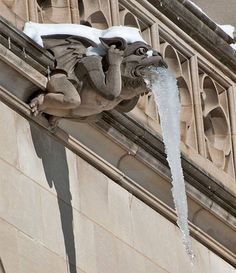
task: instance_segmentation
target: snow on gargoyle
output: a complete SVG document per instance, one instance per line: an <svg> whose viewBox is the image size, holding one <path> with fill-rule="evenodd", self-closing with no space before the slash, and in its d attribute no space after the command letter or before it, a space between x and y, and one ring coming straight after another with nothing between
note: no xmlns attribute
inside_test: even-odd
<svg viewBox="0 0 236 273"><path fill-rule="evenodd" d="M166 66L160 54L149 46L142 38L138 29L129 27L122 26L112 27L105 30L101 30L82 25L70 24L40 24L28 22L25 26L24 32L36 42L43 46L53 54L55 58L55 66L46 87L46 91L36 95L30 102L30 106L35 116L41 113L45 113L51 116L54 121L55 117L82 120L89 120L93 117L95 117L104 111L108 111L114 108L122 112L127 112L133 109L137 102L141 94L149 91L144 80L144 76L147 70L151 67Z"/></svg>

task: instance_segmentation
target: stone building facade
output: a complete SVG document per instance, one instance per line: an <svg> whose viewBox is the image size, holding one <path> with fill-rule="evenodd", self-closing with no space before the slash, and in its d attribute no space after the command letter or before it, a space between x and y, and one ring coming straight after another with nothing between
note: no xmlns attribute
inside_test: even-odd
<svg viewBox="0 0 236 273"><path fill-rule="evenodd" d="M209 273L236 272L236 183L235 178L236 156L236 69L236 55L230 44L234 41L212 22L197 12L187 1L175 0L150 1L144 0L0 0L0 71L0 272L9 273L65 273L185 273L194 272ZM89 21L93 27L104 29L114 25L124 25L138 27L144 39L163 55L170 70L178 80L181 104L181 139L182 161L188 197L189 225L193 250L196 256L195 262L192 266L182 246L180 232L176 224L176 217L171 192L170 174L161 137L159 117L152 94L142 96L134 110L127 114L122 114L116 111L105 113L100 121L87 124L63 120L55 130L51 130L45 117L34 117L27 103L30 96L39 89L45 89L50 69L54 61L50 54L21 32L26 21L45 23L80 23L82 20Z"/></svg>

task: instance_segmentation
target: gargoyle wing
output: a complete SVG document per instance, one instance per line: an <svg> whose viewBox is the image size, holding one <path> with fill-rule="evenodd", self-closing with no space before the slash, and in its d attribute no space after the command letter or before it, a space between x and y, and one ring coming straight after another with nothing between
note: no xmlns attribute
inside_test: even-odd
<svg viewBox="0 0 236 273"><path fill-rule="evenodd" d="M42 36L44 47L54 55L55 59L55 70L63 71L67 74L69 79L72 80L78 81L78 79L75 79L74 72L75 67L79 60L85 56L87 47L91 46L96 47L97 45L92 41L86 38L78 36L64 35L49 35L47 36Z"/></svg>

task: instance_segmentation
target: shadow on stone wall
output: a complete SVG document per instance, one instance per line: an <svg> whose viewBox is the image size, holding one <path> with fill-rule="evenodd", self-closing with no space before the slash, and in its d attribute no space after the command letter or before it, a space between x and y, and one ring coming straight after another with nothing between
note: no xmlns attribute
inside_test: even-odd
<svg viewBox="0 0 236 273"><path fill-rule="evenodd" d="M3 264L1 258L0 259L0 273L5 273L5 268L4 270Z"/></svg>
<svg viewBox="0 0 236 273"><path fill-rule="evenodd" d="M70 190L69 172L66 155L65 147L53 139L37 127L36 125L30 124L32 138L36 153L38 157L42 159L44 169L48 184L50 188L54 187L57 193L58 204L60 212L61 222L64 239L66 254L70 263L69 268L70 269L69 273L77 273L76 266L76 254L74 237L73 228L73 213L72 206L71 202L72 198Z"/></svg>

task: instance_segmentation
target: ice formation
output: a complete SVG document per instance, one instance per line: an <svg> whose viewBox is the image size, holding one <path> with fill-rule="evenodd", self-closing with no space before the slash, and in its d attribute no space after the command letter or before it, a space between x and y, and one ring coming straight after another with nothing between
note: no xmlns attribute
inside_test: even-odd
<svg viewBox="0 0 236 273"><path fill-rule="evenodd" d="M234 38L235 27L231 25L218 25L220 28L232 38ZM230 46L234 49L236 50L236 44L231 44Z"/></svg>
<svg viewBox="0 0 236 273"><path fill-rule="evenodd" d="M158 111L160 116L161 126L165 148L167 156L167 160L170 167L172 179L172 193L175 205L177 216L177 223L182 233L182 240L186 250L186 251L193 261L194 256L191 248L188 224L188 214L187 201L183 171L181 166L180 141L180 110L179 93L176 80L167 69L160 67L150 69L150 72L145 81L150 89L151 89L158 107Z"/></svg>
<svg viewBox="0 0 236 273"><path fill-rule="evenodd" d="M124 39L129 43L132 43L137 41L141 41L146 43L143 39L140 34L139 29L133 27L121 26L114 26L104 30L89 27L84 25L74 24L42 24L30 22L26 22L24 29L24 33L32 39L41 46L43 46L42 36L62 34L74 36L78 36L89 39L98 46L96 51L94 48L89 48L87 55L101 55L104 53L101 49L101 43L99 38L107 38L120 37Z"/></svg>
<svg viewBox="0 0 236 273"><path fill-rule="evenodd" d="M206 14L198 5L193 2L194 1L189 0L190 3L196 8L204 14L206 15Z"/></svg>

